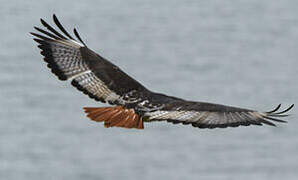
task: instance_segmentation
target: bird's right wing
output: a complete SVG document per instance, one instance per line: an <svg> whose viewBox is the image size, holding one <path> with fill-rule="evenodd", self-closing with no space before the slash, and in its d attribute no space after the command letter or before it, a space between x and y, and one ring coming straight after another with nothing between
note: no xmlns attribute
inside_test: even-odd
<svg viewBox="0 0 298 180"><path fill-rule="evenodd" d="M30 33L35 36L34 40L40 45L37 46L41 49L41 53L44 57L44 60L48 63L47 65L56 76L61 80L65 80L72 79L71 84L81 91L88 95L94 99L103 102L108 102L112 104L124 105L126 103L133 102L139 98L139 92L145 92L146 88L125 73L118 67L94 52L87 47L80 37L76 29L74 29L74 33L77 39L74 39L62 26L55 15L53 15L53 20L62 33L60 33L43 20L41 19L42 24L48 31L35 27L36 30L40 32L40 34L36 33Z"/></svg>
<svg viewBox="0 0 298 180"><path fill-rule="evenodd" d="M165 104L163 108L158 110L144 113L144 116L147 116L147 121L160 121L162 120L174 123L191 124L195 127L204 128L220 128L233 127L253 125L260 125L265 124L275 126L274 122L287 122L278 118L289 116L287 114L283 114L293 108L294 104L290 106L290 107L283 111L277 112L281 105L278 105L274 110L266 112L260 112L253 110L246 109L228 106L216 104L200 102L180 101L181 102L176 102Z"/></svg>

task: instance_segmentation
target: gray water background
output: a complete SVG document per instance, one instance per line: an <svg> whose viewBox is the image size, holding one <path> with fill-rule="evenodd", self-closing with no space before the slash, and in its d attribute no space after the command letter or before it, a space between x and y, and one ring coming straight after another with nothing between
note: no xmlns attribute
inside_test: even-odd
<svg viewBox="0 0 298 180"><path fill-rule="evenodd" d="M143 131L115 128L105 129L103 125L92 122L85 117L82 106L107 106L90 99L70 86L68 82L61 82L46 68L39 51L28 32L33 31L33 26L40 26L39 18L43 18L51 23L51 16L55 12L67 29L77 27L82 37L89 47L119 66L126 72L152 90L188 99L220 103L265 111L269 110L279 103L286 105L298 102L298 1L294 0L274 1L270 0L207 0L163 0L65 1L26 1L1 1L0 12L1 33L0 52L0 180L52 180L131 179L151 180L156 179L177 179L263 180L298 179L298 130L297 108L292 109L293 116L287 118L289 124L280 124L277 128L267 127L247 127L207 130L197 129L190 126L174 125L163 122L146 124Z"/></svg>

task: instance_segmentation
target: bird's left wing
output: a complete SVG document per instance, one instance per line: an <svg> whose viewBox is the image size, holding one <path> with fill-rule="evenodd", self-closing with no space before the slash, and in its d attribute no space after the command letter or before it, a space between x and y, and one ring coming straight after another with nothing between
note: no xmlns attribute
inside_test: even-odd
<svg viewBox="0 0 298 180"><path fill-rule="evenodd" d="M175 102L164 104L162 109L157 110L145 113L146 121L162 121L162 120L174 123L191 124L195 127L202 128L220 128L233 127L253 125L260 125L265 124L275 126L274 122L287 122L280 119L278 119L289 115L283 113L287 112L295 105L292 105L284 111L277 112L281 105L278 105L274 110L266 112L260 112L252 110L222 105L202 102L178 101L173 101Z"/></svg>
<svg viewBox="0 0 298 180"><path fill-rule="evenodd" d="M72 85L92 98L102 102L108 102L111 104L123 105L140 99L140 93L144 93L148 90L138 82L125 73L118 67L94 52L87 47L80 37L76 29L74 29L74 35L76 36L77 40L70 35L63 27L54 14L53 17L54 22L62 33L60 33L42 19L41 20L42 25L47 29L47 31L37 27L34 28L41 33L30 33L35 36L34 40L39 44L38 47L42 50L41 53L44 57L44 60L49 64L47 65L56 76L61 80L66 80L70 79Z"/></svg>

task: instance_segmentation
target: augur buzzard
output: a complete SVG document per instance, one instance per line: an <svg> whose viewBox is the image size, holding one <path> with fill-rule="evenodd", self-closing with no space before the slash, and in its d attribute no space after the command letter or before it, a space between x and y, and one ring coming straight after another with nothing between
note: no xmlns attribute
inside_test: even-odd
<svg viewBox="0 0 298 180"><path fill-rule="evenodd" d="M104 127L118 127L144 129L143 122L162 121L166 121L174 123L190 124L195 127L202 128L219 128L266 124L268 125L275 126L274 122L287 122L279 119L288 115L284 113L290 110L294 105L282 111L278 112L280 104L273 111L263 112L211 103L190 101L158 93L153 92L148 89L125 73L120 68L98 54L89 49L80 37L76 29L73 30L74 34L77 39L73 38L63 27L54 14L53 21L61 32L60 33L42 19L41 23L47 30L36 27L33 27L41 34L31 33L35 38L33 40L37 42L45 61L52 72L62 81L71 80L71 84L79 90L86 94L91 98L104 103L108 103L114 106L109 107L84 107L84 109L90 119L97 122L104 122Z"/></svg>

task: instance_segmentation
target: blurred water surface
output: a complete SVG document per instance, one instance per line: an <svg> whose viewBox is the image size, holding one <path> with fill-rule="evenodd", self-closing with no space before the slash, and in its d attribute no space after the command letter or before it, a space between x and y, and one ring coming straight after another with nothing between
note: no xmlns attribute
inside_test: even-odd
<svg viewBox="0 0 298 180"><path fill-rule="evenodd" d="M186 0L159 0L141 1L135 0L95 1L81 2L53 0L49 1L2 1L0 9L1 29L0 57L1 61L0 70L0 179L10 180L19 179L42 180L59 179L85 180L98 179L141 179L145 180L160 179L195 179L248 180L269 179L274 180L287 179L298 179L298 124L296 107L292 112L293 116L287 118L290 123L280 125L276 128L268 127L251 127L205 130L185 126L162 123L145 124L146 128L142 131L113 128L109 129L88 120L82 110L82 106L105 106L90 99L70 86L68 82L58 81L46 67L36 46L28 32L33 31L33 26L39 25L39 17L51 21L52 14L56 13L64 25L69 29L76 26L89 47L119 66L150 89L187 99L213 102L255 109L268 110L281 102L286 104L297 103L298 95L298 1L244 0L208 1Z"/></svg>

